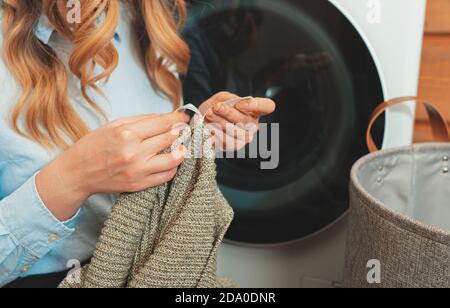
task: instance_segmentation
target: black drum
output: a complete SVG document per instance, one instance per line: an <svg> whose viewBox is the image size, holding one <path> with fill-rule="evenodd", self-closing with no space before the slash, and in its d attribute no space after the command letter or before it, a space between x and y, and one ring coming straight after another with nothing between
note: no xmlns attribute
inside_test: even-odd
<svg viewBox="0 0 450 308"><path fill-rule="evenodd" d="M348 188L350 169L354 162L367 152L364 135L370 114L383 99L381 83L374 61L363 39L345 16L327 0L204 0L190 2L190 17L183 33L192 50L192 59L188 73L184 78L185 103L199 104L217 92L225 90L244 96L271 97L277 104L278 110L271 116L262 120L267 123L280 123L280 156L278 168L271 170L261 170L261 159L218 159L219 172L218 179L224 194L236 211L236 218L227 236L228 240L254 244L273 244L298 240L314 234L332 224L348 210L349 202ZM377 134L382 137L384 124L380 123Z"/></svg>

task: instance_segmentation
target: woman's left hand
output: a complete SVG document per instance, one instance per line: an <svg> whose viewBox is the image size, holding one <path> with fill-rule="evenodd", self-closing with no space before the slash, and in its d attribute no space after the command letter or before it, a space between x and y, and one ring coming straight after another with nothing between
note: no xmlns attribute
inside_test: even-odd
<svg viewBox="0 0 450 308"><path fill-rule="evenodd" d="M275 111L276 107L275 102L270 99L264 98L253 98L240 101L233 107L229 106L226 102L232 100L241 98L238 96L228 92L220 92L212 97L201 105L199 109L204 115L206 112L206 118L208 126L214 136L216 150L230 152L240 150L248 144L252 142L259 128L260 117L269 115Z"/></svg>

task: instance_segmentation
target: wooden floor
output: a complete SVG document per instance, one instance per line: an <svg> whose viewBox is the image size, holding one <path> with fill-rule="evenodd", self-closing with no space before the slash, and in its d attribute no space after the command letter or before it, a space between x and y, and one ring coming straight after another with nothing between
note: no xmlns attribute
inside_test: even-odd
<svg viewBox="0 0 450 308"><path fill-rule="evenodd" d="M419 93L419 96L431 102L435 103L439 107L450 122L450 0L428 0L428 8L426 26L424 41ZM427 124L427 118L423 110L418 110L416 132L415 138L417 142L430 141L431 137L429 126Z"/></svg>

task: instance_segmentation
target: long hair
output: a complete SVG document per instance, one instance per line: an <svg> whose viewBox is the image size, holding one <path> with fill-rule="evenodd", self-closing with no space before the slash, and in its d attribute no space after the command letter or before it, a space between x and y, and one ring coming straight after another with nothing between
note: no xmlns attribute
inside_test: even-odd
<svg viewBox="0 0 450 308"><path fill-rule="evenodd" d="M81 91L85 100L100 116L104 116L103 111L88 94L88 88L101 93L96 84L101 81L106 81L118 64L118 54L112 41L120 16L120 0L79 0L81 7L81 23L70 23L58 8L57 0L0 0L3 12L3 59L8 68L23 90L23 94L15 106L11 119L14 130L23 136L30 137L49 149L57 146L66 149L71 141L75 142L87 134L90 130L70 104L68 95L68 69L80 80ZM180 29L184 22L187 14L185 0L125 0L135 16L136 35L142 52L142 58L150 79L156 88L170 99L175 107L180 104L182 96L182 87L177 74L186 72L190 58L189 48L179 35ZM34 31L42 13L45 14L58 33L73 43L74 48L69 60L68 68L58 58L54 50L39 40ZM100 74L94 74L94 69L97 65L103 68ZM20 127L19 120L24 117L25 127Z"/></svg>

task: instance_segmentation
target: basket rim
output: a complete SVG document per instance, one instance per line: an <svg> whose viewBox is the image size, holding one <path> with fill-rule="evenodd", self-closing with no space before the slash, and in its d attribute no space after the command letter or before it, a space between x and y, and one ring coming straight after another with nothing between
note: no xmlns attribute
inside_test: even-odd
<svg viewBox="0 0 450 308"><path fill-rule="evenodd" d="M383 218L392 222L408 231L418 235L440 243L447 246L450 246L450 232L438 227L425 223L387 207L378 199L373 196L363 187L358 178L358 173L362 167L377 160L395 155L403 155L410 154L413 152L426 152L436 150L448 150L450 153L450 143L425 143L421 144L416 144L384 150L367 155L358 160L353 167L351 173L351 186L361 194L362 194L367 201L362 203L375 213Z"/></svg>

